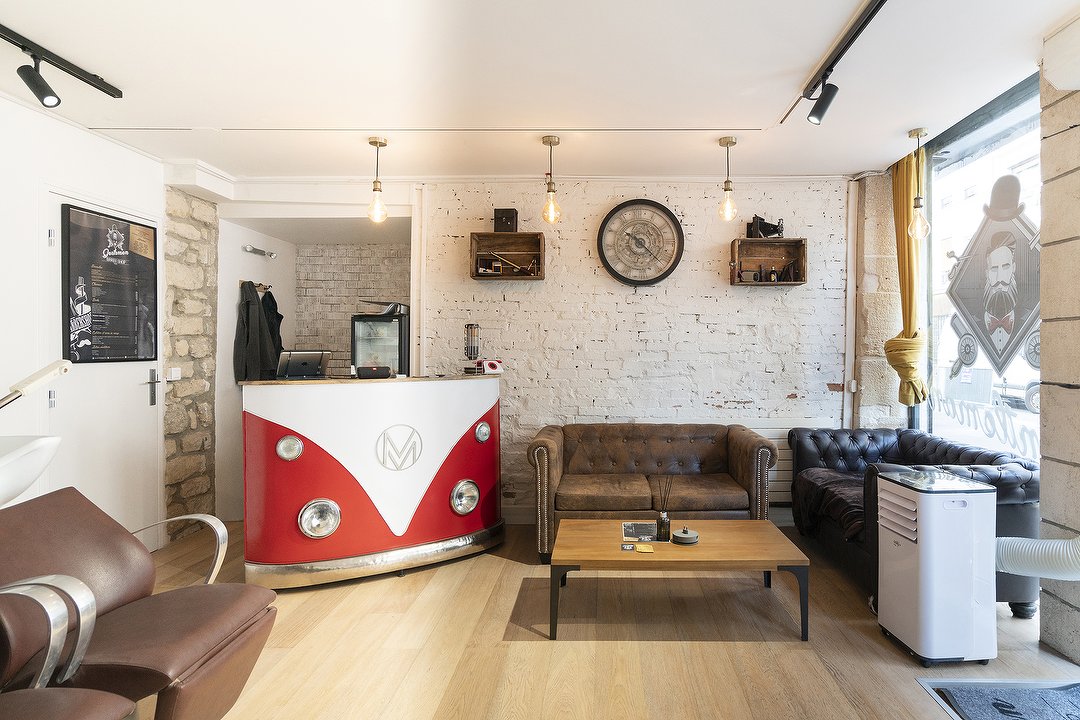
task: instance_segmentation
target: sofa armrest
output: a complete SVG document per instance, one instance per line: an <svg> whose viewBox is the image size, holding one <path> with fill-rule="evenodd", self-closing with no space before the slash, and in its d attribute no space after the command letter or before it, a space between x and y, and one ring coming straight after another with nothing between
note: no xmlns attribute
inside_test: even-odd
<svg viewBox="0 0 1080 720"><path fill-rule="evenodd" d="M755 519L768 519L768 469L774 466L778 458L778 449L772 441L742 425L729 425L728 430L728 463L730 475L747 491L749 498L750 518Z"/></svg>
<svg viewBox="0 0 1080 720"><path fill-rule="evenodd" d="M528 446L527 451L528 460L535 470L537 486L537 543L538 551L541 556L550 556L554 540L554 501L556 492L564 471L563 456L564 435L561 426L546 426L540 430Z"/></svg>
<svg viewBox="0 0 1080 720"><path fill-rule="evenodd" d="M937 468L959 476L994 486L997 490L997 505L1025 504L1038 503L1040 496L1039 470L1032 470L1018 463L1009 463L998 465L941 465Z"/></svg>

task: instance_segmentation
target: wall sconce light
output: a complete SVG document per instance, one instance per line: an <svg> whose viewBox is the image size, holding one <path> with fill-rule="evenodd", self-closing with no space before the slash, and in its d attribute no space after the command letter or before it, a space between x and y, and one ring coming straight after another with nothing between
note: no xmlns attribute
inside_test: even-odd
<svg viewBox="0 0 1080 720"><path fill-rule="evenodd" d="M554 224L558 222L561 216L561 210L556 200L555 189L555 185L553 179L553 147L560 144L560 138L557 136L550 135L542 137L542 143L549 147L549 170L546 174L547 181L546 188L546 200L542 212L542 219L550 224Z"/></svg>
<svg viewBox="0 0 1080 720"><path fill-rule="evenodd" d="M927 128L916 128L909 131L908 136L917 140L917 149L914 157L916 180L916 195L913 202L913 216L907 230L908 236L919 242L925 241L930 234L931 226L925 215L924 206L924 200L921 189L922 172L921 153L921 138L927 135Z"/></svg>
<svg viewBox="0 0 1080 720"><path fill-rule="evenodd" d="M368 209L368 217L372 222L379 223L385 221L388 216L388 210L382 198L382 186L379 177L379 152L381 148L387 146L387 139L380 137L369 137L368 143L376 148L375 177L373 183L373 197Z"/></svg>
<svg viewBox="0 0 1080 720"><path fill-rule="evenodd" d="M31 54L33 65L24 65L17 68L17 73L23 81L43 105L48 108L57 107L61 101L59 97L40 73L40 57Z"/></svg>
<svg viewBox="0 0 1080 720"><path fill-rule="evenodd" d="M723 184L724 197L719 209L719 214L722 220L729 222L735 219L738 211L735 203L733 191L733 185L730 179L730 148L738 143L734 136L726 136L719 139L719 145L725 148L726 156L726 178Z"/></svg>

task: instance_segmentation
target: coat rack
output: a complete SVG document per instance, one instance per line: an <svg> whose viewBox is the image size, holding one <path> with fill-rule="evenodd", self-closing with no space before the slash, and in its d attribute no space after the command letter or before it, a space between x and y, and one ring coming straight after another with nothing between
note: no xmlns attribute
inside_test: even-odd
<svg viewBox="0 0 1080 720"><path fill-rule="evenodd" d="M254 283L256 291L260 293L264 293L270 290L272 285L268 284L258 283ZM240 280L239 284L240 286L249 281Z"/></svg>
<svg viewBox="0 0 1080 720"><path fill-rule="evenodd" d="M254 246L250 244L242 245L242 250L253 254L265 256L271 259L275 259L277 256L276 252L265 250Z"/></svg>

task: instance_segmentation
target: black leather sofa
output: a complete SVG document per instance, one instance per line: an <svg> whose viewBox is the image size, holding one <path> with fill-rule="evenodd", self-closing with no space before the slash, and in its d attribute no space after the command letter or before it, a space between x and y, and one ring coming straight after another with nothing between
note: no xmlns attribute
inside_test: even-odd
<svg viewBox="0 0 1080 720"><path fill-rule="evenodd" d="M880 472L939 469L996 486L997 490L996 536L1039 537L1039 464L1006 452L955 443L922 431L906 429L827 429L793 428L787 436L793 454L792 487L793 518L800 534L813 538L854 575L873 598L877 595L877 479ZM1009 603L1015 617L1030 618L1035 612L1039 591L1039 579L998 572L997 577L997 601Z"/></svg>

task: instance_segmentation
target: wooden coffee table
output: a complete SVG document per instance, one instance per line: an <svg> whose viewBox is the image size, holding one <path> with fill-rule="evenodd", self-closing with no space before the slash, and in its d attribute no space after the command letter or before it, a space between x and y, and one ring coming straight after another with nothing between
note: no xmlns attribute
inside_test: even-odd
<svg viewBox="0 0 1080 720"><path fill-rule="evenodd" d="M550 617L550 639L556 639L560 587L566 584L567 575L570 570L734 570L763 571L765 587L771 587L771 571L786 571L795 575L799 586L801 615L801 640L808 641L808 599L809 559L768 520L716 520L672 521L672 532L686 525L700 534L700 541L691 547L661 542L647 543L655 549L652 554L622 550L622 520L565 519L560 521L551 558Z"/></svg>

